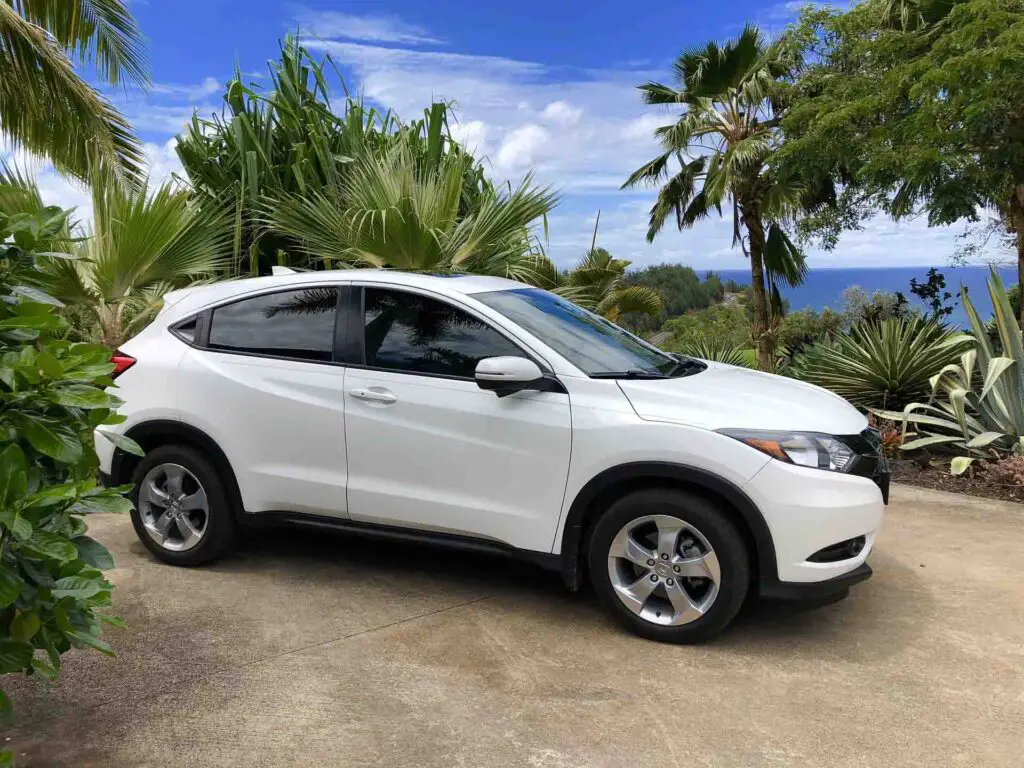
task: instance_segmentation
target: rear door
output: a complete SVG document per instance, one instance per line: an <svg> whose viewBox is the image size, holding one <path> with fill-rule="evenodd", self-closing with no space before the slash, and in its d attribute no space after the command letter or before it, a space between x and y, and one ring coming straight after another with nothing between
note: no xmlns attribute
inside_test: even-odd
<svg viewBox="0 0 1024 768"><path fill-rule="evenodd" d="M363 309L353 313L348 332L356 357L345 370L349 512L355 520L483 537L527 549L549 551L563 500L570 454L571 434L569 399L567 393L527 391L501 398L478 387L472 375L481 358L506 355L531 356L516 342L465 307L422 293L384 287L365 287Z"/></svg>
<svg viewBox="0 0 1024 768"><path fill-rule="evenodd" d="M198 342L183 359L179 403L183 417L211 436L222 447L234 470L247 512L290 511L346 517L346 456L343 389L344 367L335 357L338 305L345 302L350 289L346 286L319 285L248 296L202 313Z"/></svg>

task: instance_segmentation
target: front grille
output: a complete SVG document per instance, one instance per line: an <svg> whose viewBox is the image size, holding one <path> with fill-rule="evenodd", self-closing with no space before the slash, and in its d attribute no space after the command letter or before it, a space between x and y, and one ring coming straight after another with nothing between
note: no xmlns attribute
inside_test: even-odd
<svg viewBox="0 0 1024 768"><path fill-rule="evenodd" d="M864 535L822 548L807 559L808 561L816 563L832 563L854 558L858 556L865 546L866 540Z"/></svg>

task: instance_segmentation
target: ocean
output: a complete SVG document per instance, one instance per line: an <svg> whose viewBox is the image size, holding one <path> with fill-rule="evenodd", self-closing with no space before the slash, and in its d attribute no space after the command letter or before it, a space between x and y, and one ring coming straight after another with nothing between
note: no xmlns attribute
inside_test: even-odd
<svg viewBox="0 0 1024 768"><path fill-rule="evenodd" d="M911 277L924 283L928 267L893 267L889 268L830 268L810 269L803 284L795 288L781 287L782 294L789 302L791 311L809 308L820 311L827 306L838 310L842 293L848 286L857 285L870 295L873 291L902 292L913 306L924 308L924 304L909 292ZM990 269L986 266L952 267L937 266L938 271L946 278L946 290L953 294L956 307L950 318L950 323L965 327L969 324L959 300L960 285L966 286L972 302L982 318L988 319L993 311L986 284ZM725 279L732 279L740 283L750 283L749 272L738 270L725 270L717 273ZM998 270L1007 290L1017 283L1016 270L1011 267Z"/></svg>

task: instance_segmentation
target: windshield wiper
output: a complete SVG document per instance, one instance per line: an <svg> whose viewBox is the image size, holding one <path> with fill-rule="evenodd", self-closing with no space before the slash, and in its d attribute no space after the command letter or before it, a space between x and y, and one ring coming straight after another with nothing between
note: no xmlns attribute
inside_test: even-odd
<svg viewBox="0 0 1024 768"><path fill-rule="evenodd" d="M634 368L629 370L615 372L611 371L598 372L589 374L590 378L599 379L661 379L668 378L665 374L652 370Z"/></svg>
<svg viewBox="0 0 1024 768"><path fill-rule="evenodd" d="M673 367L664 375L671 378L689 376L703 371L707 368L706 364L698 360L681 355L675 354L670 355L677 361Z"/></svg>

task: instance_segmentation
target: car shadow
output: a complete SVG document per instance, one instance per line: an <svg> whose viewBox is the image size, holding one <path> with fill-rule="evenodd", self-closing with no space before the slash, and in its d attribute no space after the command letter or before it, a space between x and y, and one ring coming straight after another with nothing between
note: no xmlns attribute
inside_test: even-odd
<svg viewBox="0 0 1024 768"><path fill-rule="evenodd" d="M515 557L459 550L433 544L387 540L348 531L284 526L247 531L234 554L204 568L217 572L239 575L277 572L291 580L307 581L321 588L363 581L413 580L440 588L481 589L490 595L514 594L521 608L528 605L546 617L558 615L577 624L577 630L589 625L596 631L626 632L601 610L590 586L575 594L566 591L559 575ZM790 658L805 655L810 659L856 660L890 656L914 640L926 624L934 602L917 570L876 549L870 560L876 574L866 582L854 586L847 598L829 602L791 603L750 598L727 631L711 642L716 649L763 654L781 653ZM132 544L133 553L149 558L143 546Z"/></svg>

